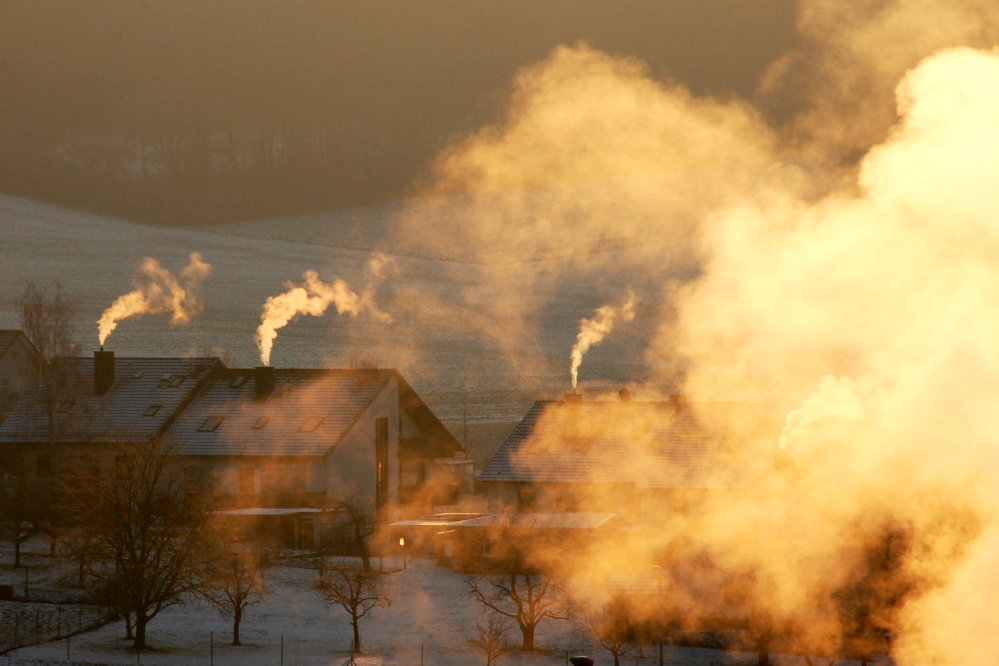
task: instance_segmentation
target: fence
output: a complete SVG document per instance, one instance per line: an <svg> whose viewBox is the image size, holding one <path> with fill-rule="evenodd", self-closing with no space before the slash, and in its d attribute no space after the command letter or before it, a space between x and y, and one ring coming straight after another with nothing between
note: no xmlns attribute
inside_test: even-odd
<svg viewBox="0 0 999 666"><path fill-rule="evenodd" d="M11 602L0 605L0 655L17 648L59 639L98 627L107 622L107 614L102 607L84 604L55 604Z"/></svg>

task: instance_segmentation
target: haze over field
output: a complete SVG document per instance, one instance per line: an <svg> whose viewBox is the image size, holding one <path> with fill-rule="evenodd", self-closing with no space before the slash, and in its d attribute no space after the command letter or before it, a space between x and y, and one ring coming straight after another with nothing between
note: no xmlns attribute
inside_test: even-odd
<svg viewBox="0 0 999 666"><path fill-rule="evenodd" d="M113 341L119 354L209 353L222 344L244 365L257 364L253 338L266 298L291 290L307 268L350 285L375 284L363 274L376 249L393 257L370 300L391 318L330 316L292 320L273 341L275 365L335 365L369 353L380 365L398 367L445 417L453 417L468 385L476 415L519 416L531 396L560 393L569 381L570 351L600 307L620 304L630 288L635 294L635 317L589 350L579 369L582 387L633 383L638 397L658 397L678 387L694 401L753 401L772 422L771 448L781 450L776 473L737 499L705 505L691 530L713 562L752 581L744 603L793 649L835 654L850 627L840 611L844 592L870 586L869 621L893 637L892 654L900 664L986 665L999 653L993 601L999 593L999 507L995 407L999 381L999 186L999 15L992 0L911 0L869 1L803 0L797 4L797 41L765 68L752 92L711 96L662 75L639 59L572 39L520 67L489 123L450 142L398 203L361 211L235 224L210 230L150 228L7 198L2 203L5 299L26 279L61 279L80 295L81 319L92 320L127 287L129 277L147 254L177 268L196 250L215 268L199 289L206 310L185 329L151 317L123 322ZM592 574L655 560L669 544L655 537L625 556L613 548L593 554ZM868 557L891 550L893 568L872 582ZM732 447L756 436L731 423ZM691 594L689 616L705 610Z"/></svg>

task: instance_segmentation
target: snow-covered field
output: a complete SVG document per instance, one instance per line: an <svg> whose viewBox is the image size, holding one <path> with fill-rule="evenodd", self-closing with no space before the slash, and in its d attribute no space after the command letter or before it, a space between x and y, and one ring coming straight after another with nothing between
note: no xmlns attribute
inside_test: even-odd
<svg viewBox="0 0 999 666"><path fill-rule="evenodd" d="M334 367L365 356L385 367L397 367L445 420L457 422L467 410L469 421L518 421L535 398L556 397L568 387L568 356L580 321L603 303L619 301L629 287L639 291L639 318L590 352L581 374L583 385L608 386L649 379L643 350L654 329L650 313L660 299L657 283L624 284L609 278L594 279L609 257L586 257L494 266L421 258L406 254L399 248L385 283L378 290L378 303L397 320L388 326L364 317L303 317L279 333L272 360L279 367ZM190 252L199 252L215 267L212 276L198 288L206 309L192 324L173 328L164 314L123 321L107 344L120 355L213 355L225 350L233 362L248 367L260 363L253 339L263 302L312 268L327 280L337 275L359 287L372 246L392 250L391 218L394 207L380 207L348 217L318 216L248 222L219 228L160 228L82 213L12 197L0 196L0 328L17 328L18 322L12 303L29 279L45 286L59 279L79 308L77 332L86 353L96 346L96 321L103 309L131 287L131 276L145 255L157 258L168 270L182 269ZM631 261L649 249L621 250L620 261Z"/></svg>
<svg viewBox="0 0 999 666"><path fill-rule="evenodd" d="M148 639L152 648L138 656L128 647L120 622L64 640L16 650L0 659L0 664L15 666L73 663L88 664L181 664L322 666L349 662L350 627L348 618L339 607L330 607L313 587L316 570L290 566L276 566L267 570L268 593L262 602L249 608L242 625L243 647L231 647L231 623L209 607L192 605L167 609L149 625ZM484 655L466 644L473 635L479 609L466 593L465 576L420 559L411 560L405 570L399 570L400 561L386 558L383 564L388 572L386 583L393 602L390 608L377 609L360 625L364 653L356 657L357 664L412 666L423 663L429 666L462 666L485 663ZM588 654L599 664L611 664L609 656L566 621L548 621L539 626L537 642L541 649L534 653L512 652L500 658L500 665L517 666L565 665L567 654ZM670 665L755 664L755 655L743 653L727 655L717 650L667 647L666 660ZM658 656L647 646L645 659L636 662L632 655L624 663L655 664ZM776 662L782 666L805 666L801 658L783 657ZM829 664L828 659L814 659L816 666ZM509 638L516 639L519 634L514 628ZM838 661L836 666L847 666L850 662Z"/></svg>

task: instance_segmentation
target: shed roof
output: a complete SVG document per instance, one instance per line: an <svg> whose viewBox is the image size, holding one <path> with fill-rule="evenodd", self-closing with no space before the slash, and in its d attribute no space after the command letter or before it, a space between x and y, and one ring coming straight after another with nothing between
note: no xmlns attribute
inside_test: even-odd
<svg viewBox="0 0 999 666"><path fill-rule="evenodd" d="M103 395L96 394L94 388L94 358L61 358L54 361L51 372L46 373L16 406L0 426L0 443L89 442L132 442L147 441L161 433L178 410L220 362L215 358L116 358L115 363L115 380Z"/></svg>
<svg viewBox="0 0 999 666"><path fill-rule="evenodd" d="M761 420L750 405L742 403L622 402L577 402L538 401L534 404L479 476L481 481L627 484L647 488L725 488L744 487L760 476L771 463L773 451L772 441L758 436Z"/></svg>

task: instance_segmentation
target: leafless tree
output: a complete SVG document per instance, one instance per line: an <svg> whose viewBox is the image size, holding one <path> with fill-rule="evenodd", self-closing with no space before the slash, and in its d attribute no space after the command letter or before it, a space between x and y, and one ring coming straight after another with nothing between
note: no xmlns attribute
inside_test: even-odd
<svg viewBox="0 0 999 666"><path fill-rule="evenodd" d="M65 486L67 517L77 528L73 545L88 578L99 592L110 595L109 602L118 606L134 625L134 645L136 649L145 649L147 624L163 610L183 601L187 595L198 592L206 583L204 563L210 559L215 544L210 520L214 499L206 495L188 495L184 493L179 475L171 474L168 466L171 447L162 440L117 447L92 465L81 465L80 470L93 470L85 480L68 476Z"/></svg>
<svg viewBox="0 0 999 666"><path fill-rule="evenodd" d="M0 539L10 542L14 548L14 567L21 566L22 546L28 540L46 530L51 518L51 505L48 499L47 489L39 486L27 472L23 456L15 456L11 458L18 467L3 475L0 487Z"/></svg>
<svg viewBox="0 0 999 666"><path fill-rule="evenodd" d="M563 595L553 579L537 573L530 572L512 573L487 576L482 579L474 577L467 578L468 590L472 597L491 612L514 620L522 634L522 650L528 651L535 649L534 640L537 626L546 619L568 619L568 614Z"/></svg>
<svg viewBox="0 0 999 666"><path fill-rule="evenodd" d="M336 604L342 607L350 617L353 631L352 652L360 652L362 648L359 630L359 621L375 608L390 606L391 600L382 590L381 574L355 567L345 563L339 563L329 568L325 577L317 583L317 587L330 604Z"/></svg>
<svg viewBox="0 0 999 666"><path fill-rule="evenodd" d="M510 627L503 617L491 612L486 618L484 623L480 622L475 625L476 634L468 641L469 645L484 652L486 657L486 666L493 666L501 655L511 650L505 639Z"/></svg>
<svg viewBox="0 0 999 666"><path fill-rule="evenodd" d="M633 647L630 639L631 633L628 623L627 609L615 599L610 599L603 603L598 603L591 606L579 614L582 623L591 636L606 650L611 654L615 666L619 666L621 658L627 656Z"/></svg>
<svg viewBox="0 0 999 666"><path fill-rule="evenodd" d="M370 514L362 509L357 501L352 498L333 502L332 509L346 520L346 525L350 535L354 553L361 558L364 570L371 571L369 540L375 529L375 522Z"/></svg>
<svg viewBox="0 0 999 666"><path fill-rule="evenodd" d="M240 646L240 623L247 607L261 601L266 590L258 558L249 548L231 548L219 558L210 564L206 583L200 590L201 596L216 608L223 617L231 617L233 621L233 634L232 645Z"/></svg>
<svg viewBox="0 0 999 666"><path fill-rule="evenodd" d="M79 352L79 345L75 342L73 330L74 308L58 282L54 283L51 294L29 281L15 301L22 329L41 354L45 362L40 374L40 393L36 394L43 403L48 433L48 449L40 453L51 455L59 433L57 396L61 369L54 361L58 357ZM52 504L53 490L50 479L43 478L42 470L29 471L27 458L18 450L6 456L7 468L0 494L0 537L14 544L14 565L21 566L21 546L30 538L48 532L54 551L55 535L55 512Z"/></svg>

